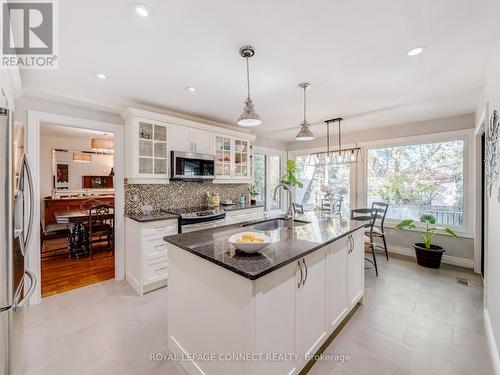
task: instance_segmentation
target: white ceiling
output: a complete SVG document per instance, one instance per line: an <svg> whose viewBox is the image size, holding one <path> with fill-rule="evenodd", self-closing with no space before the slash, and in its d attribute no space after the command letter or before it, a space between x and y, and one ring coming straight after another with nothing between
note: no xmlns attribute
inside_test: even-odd
<svg viewBox="0 0 500 375"><path fill-rule="evenodd" d="M114 134L110 133L104 133L101 131L97 131L89 129L66 126L58 124L49 123L43 122L45 123L41 123L40 132L40 136L45 136L67 138L75 138L86 139L91 140L89 139L97 137L108 138L114 138Z"/></svg>
<svg viewBox="0 0 500 375"><path fill-rule="evenodd" d="M309 118L317 135L323 135L322 120L340 115L344 116L344 131L358 130L473 112L477 101L489 52L497 33L500 2L493 0L421 0L417 1L391 0L258 0L254 1L228 0L143 0L153 13L150 19L139 19L130 11L126 0L59 0L59 69L22 72L23 85L27 94L59 96L96 104L118 110L131 103L155 106L227 123L234 123L241 113L246 93L244 60L237 54L240 45L253 44L257 53L251 60L252 95L257 112L262 116L263 124L251 131L258 135L288 141L293 140L302 116L302 94L296 85L306 80L312 84L309 94ZM416 45L426 45L425 53L409 58L405 53ZM110 78L103 81L93 76L97 72L105 73ZM186 86L197 87L196 93L187 92Z"/></svg>

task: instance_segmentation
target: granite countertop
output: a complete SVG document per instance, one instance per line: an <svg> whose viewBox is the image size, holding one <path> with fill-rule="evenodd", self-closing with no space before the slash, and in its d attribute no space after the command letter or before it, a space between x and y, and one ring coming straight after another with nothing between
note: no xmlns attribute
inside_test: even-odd
<svg viewBox="0 0 500 375"><path fill-rule="evenodd" d="M263 232L271 237L273 242L267 247L257 254L246 254L237 250L227 242L228 238L233 234L246 231L259 231L250 226L242 226L238 224L164 237L165 241L251 280L255 280L308 254L323 247L327 244L347 235L364 226L365 223L357 221L343 221L324 212L308 212L303 215L296 215L296 220L305 220L311 223L300 226L296 226L293 231L287 228L271 230ZM254 225L263 221L252 222Z"/></svg>
<svg viewBox="0 0 500 375"><path fill-rule="evenodd" d="M138 222L144 222L155 221L173 219L178 219L178 215L177 215L170 213L159 211L153 211L155 212L148 213L126 214L125 216Z"/></svg>
<svg viewBox="0 0 500 375"><path fill-rule="evenodd" d="M251 204L247 204L241 205L240 203L236 203L232 205L225 205L221 204L220 208L227 212L228 211L233 211L247 209L253 208L264 207L264 203Z"/></svg>

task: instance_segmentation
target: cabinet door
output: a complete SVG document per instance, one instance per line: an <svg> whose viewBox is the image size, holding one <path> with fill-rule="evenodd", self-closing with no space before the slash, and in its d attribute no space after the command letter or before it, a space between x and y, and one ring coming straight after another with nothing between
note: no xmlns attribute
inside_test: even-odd
<svg viewBox="0 0 500 375"><path fill-rule="evenodd" d="M195 152L207 154L213 154L213 140L212 133L208 131L199 129L192 129L192 141Z"/></svg>
<svg viewBox="0 0 500 375"><path fill-rule="evenodd" d="M329 314L328 318L329 328L329 333L334 331L347 313L348 309L348 275L348 253L350 246L350 241L346 238L333 242L328 249L328 259L329 281L328 285L329 295Z"/></svg>
<svg viewBox="0 0 500 375"><path fill-rule="evenodd" d="M232 138L221 135L215 135L215 178L220 179L230 179L233 174L233 148L234 143Z"/></svg>
<svg viewBox="0 0 500 375"><path fill-rule="evenodd" d="M184 126L174 125L176 126L172 126L170 147L173 151L192 152L192 146L191 133L192 129Z"/></svg>
<svg viewBox="0 0 500 375"><path fill-rule="evenodd" d="M327 303L328 299L327 290L327 272L326 249L325 247L310 254L304 258L305 266L302 263L304 275L304 282L297 291L297 328L297 353L305 356L314 354L328 336L327 312L328 308ZM306 363L301 363L300 369Z"/></svg>
<svg viewBox="0 0 500 375"><path fill-rule="evenodd" d="M168 161L167 138L167 126L163 124L154 123L153 142L153 174L156 176L168 176Z"/></svg>
<svg viewBox="0 0 500 375"><path fill-rule="evenodd" d="M137 175L141 177L154 178L168 178L168 165L167 140L168 129L166 124L151 121L144 119L137 119L136 124L138 148L138 154Z"/></svg>
<svg viewBox="0 0 500 375"><path fill-rule="evenodd" d="M349 307L355 305L362 296L364 291L364 245L363 230L361 229L352 234L353 243L352 250L350 250L348 258L348 285L349 291L348 295L349 301Z"/></svg>
<svg viewBox="0 0 500 375"><path fill-rule="evenodd" d="M295 336L296 322L295 311L297 288L299 275L297 262L293 262L255 281L255 297L254 310L255 314L254 339L254 352L259 353L296 353ZM294 361L267 361L254 361L254 375L275 374L297 374L300 370Z"/></svg>
<svg viewBox="0 0 500 375"><path fill-rule="evenodd" d="M236 138L234 140L234 177L241 179L242 178L251 178L251 148L250 141Z"/></svg>

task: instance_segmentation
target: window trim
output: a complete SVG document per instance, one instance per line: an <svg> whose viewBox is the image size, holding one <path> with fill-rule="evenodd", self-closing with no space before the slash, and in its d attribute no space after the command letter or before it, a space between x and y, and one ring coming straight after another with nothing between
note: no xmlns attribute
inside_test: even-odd
<svg viewBox="0 0 500 375"><path fill-rule="evenodd" d="M463 214L464 225L461 227L452 227L459 237L468 238L474 238L475 219L474 214L475 198L473 200L475 167L474 162L474 154L475 144L473 140L474 132L474 128L467 129L404 137L359 143L363 150L362 172L359 177L362 179L360 186L361 197L363 206L367 207L368 201L368 167L367 163L368 159L368 151L372 149L376 149L420 144L462 140L464 141L464 191ZM394 228L399 221L395 219L386 218L385 226L389 228ZM416 228L409 231L418 231L425 227L420 223L416 223Z"/></svg>

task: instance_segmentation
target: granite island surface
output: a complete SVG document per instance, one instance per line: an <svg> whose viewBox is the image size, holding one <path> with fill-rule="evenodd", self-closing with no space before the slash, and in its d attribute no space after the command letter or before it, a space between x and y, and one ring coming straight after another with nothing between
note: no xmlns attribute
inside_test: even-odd
<svg viewBox="0 0 500 375"><path fill-rule="evenodd" d="M268 220L233 225L165 237L168 249L168 350L183 361L179 362L189 374L251 374L299 374L322 346L363 299L364 289L364 223L341 220L335 216L319 212L310 212L295 218L307 223L299 223L292 229L285 226L262 231L272 238L272 243L258 254L248 255L236 250L226 242L232 234L247 231L259 231Z"/></svg>

